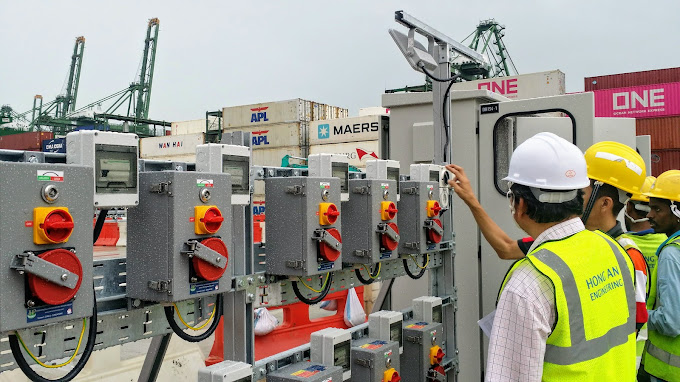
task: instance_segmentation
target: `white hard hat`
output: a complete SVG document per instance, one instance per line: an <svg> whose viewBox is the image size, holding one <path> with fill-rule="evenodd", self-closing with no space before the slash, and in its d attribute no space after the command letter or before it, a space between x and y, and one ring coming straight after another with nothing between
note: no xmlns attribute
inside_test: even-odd
<svg viewBox="0 0 680 382"><path fill-rule="evenodd" d="M535 135L519 145L512 154L510 162L508 176L503 180L531 187L537 197L541 202L556 203L572 199L576 196L576 192L570 193L559 192L555 193L538 192L534 189L560 191L570 191L582 189L590 185L590 181L587 175L587 165L583 154L576 146L564 139L552 133L543 132ZM536 193L543 194L541 198Z"/></svg>

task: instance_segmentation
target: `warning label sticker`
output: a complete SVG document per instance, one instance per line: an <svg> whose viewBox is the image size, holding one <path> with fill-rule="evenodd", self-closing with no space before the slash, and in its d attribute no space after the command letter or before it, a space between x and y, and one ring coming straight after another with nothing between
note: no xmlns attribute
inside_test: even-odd
<svg viewBox="0 0 680 382"><path fill-rule="evenodd" d="M314 365L304 369L300 370L290 374L294 376L302 378L308 378L314 375L326 370L325 366L318 365Z"/></svg>
<svg viewBox="0 0 680 382"><path fill-rule="evenodd" d="M387 342L385 341L377 340L360 346L360 348L368 349L371 350L378 349L387 344Z"/></svg>
<svg viewBox="0 0 680 382"><path fill-rule="evenodd" d="M218 290L219 288L219 281L209 281L205 282L190 283L190 293L191 295L213 291Z"/></svg>
<svg viewBox="0 0 680 382"><path fill-rule="evenodd" d="M37 180L40 181L48 181L63 182L64 180L64 172L62 171L46 170L37 170Z"/></svg>
<svg viewBox="0 0 680 382"><path fill-rule="evenodd" d="M214 183L213 179L197 179L196 182L197 187L203 187L212 188L214 187Z"/></svg>
<svg viewBox="0 0 680 382"><path fill-rule="evenodd" d="M328 182L320 182L320 189L330 189L330 183Z"/></svg>
<svg viewBox="0 0 680 382"><path fill-rule="evenodd" d="M64 304L56 306L48 306L36 308L30 308L26 310L27 323L39 321L73 314L73 306L72 301Z"/></svg>
<svg viewBox="0 0 680 382"><path fill-rule="evenodd" d="M428 325L428 323L426 322L416 322L418 323L411 324L407 326L405 327L411 329L421 329Z"/></svg>

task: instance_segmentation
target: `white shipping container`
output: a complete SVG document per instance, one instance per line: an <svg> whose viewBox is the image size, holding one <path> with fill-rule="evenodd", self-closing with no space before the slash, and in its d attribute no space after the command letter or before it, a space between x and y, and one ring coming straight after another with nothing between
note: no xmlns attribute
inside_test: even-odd
<svg viewBox="0 0 680 382"><path fill-rule="evenodd" d="M277 167L281 166L281 161L284 156L287 155L298 157L302 157L302 149L298 146L290 146L286 147L281 147L269 149L252 150L252 164L262 166L273 166Z"/></svg>
<svg viewBox="0 0 680 382"><path fill-rule="evenodd" d="M364 116L379 115L389 116L390 109L382 107L369 107L365 108L360 108L359 111L359 115L360 117Z"/></svg>
<svg viewBox="0 0 680 382"><path fill-rule="evenodd" d="M195 153L193 154L184 154L164 156L142 158L142 159L149 160L169 161L178 162L182 162L195 163L196 159L196 157Z"/></svg>
<svg viewBox="0 0 680 382"><path fill-rule="evenodd" d="M559 70L552 71L519 75L515 76L503 77L486 79L456 83L452 86L452 90L487 90L504 95L505 97L516 100L561 95L565 94L565 74Z"/></svg>
<svg viewBox="0 0 680 382"><path fill-rule="evenodd" d="M247 126L255 126L280 123L307 122L314 120L336 118L343 118L348 116L348 110L343 108L318 103L310 101L299 99L228 107L223 108L223 125L225 130Z"/></svg>
<svg viewBox="0 0 680 382"><path fill-rule="evenodd" d="M171 123L171 135L184 135L189 134L204 133L206 129L206 119L196 119L198 120L179 121ZM209 120L211 124L215 124L217 126L218 117L211 116Z"/></svg>
<svg viewBox="0 0 680 382"><path fill-rule="evenodd" d="M364 141L344 143L314 145L310 145L309 154L319 154L323 153L330 154L343 154L348 156L350 165L360 168L365 168L366 164L366 161L373 159L385 159L380 147L380 141L376 140L372 141Z"/></svg>
<svg viewBox="0 0 680 382"><path fill-rule="evenodd" d="M350 118L334 119L323 121L311 121L309 131L309 144L311 145L348 142L378 140L383 127L388 123L390 117L385 117L377 115L372 116L356 117Z"/></svg>
<svg viewBox="0 0 680 382"><path fill-rule="evenodd" d="M297 123L273 124L250 127L241 127L228 130L230 132L238 131L251 132L252 150L264 149L288 146L303 146L307 145L306 141L307 127L307 122L295 122Z"/></svg>
<svg viewBox="0 0 680 382"><path fill-rule="evenodd" d="M196 133L198 134L177 135L163 136L144 138L140 139L140 158L146 158L181 155L188 154L195 154L196 146L205 143L204 133Z"/></svg>

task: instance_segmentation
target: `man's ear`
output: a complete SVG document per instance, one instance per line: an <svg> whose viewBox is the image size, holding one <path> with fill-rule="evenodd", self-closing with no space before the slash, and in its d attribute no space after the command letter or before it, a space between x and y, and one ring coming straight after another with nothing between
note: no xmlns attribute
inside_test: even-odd
<svg viewBox="0 0 680 382"><path fill-rule="evenodd" d="M596 203L601 203L600 208L604 211L610 211L613 209L614 203L613 199L611 197L607 196L603 196L596 201Z"/></svg>
<svg viewBox="0 0 680 382"><path fill-rule="evenodd" d="M520 197L519 196L518 201L516 208L516 212L518 213L518 218L527 214L528 206L524 198Z"/></svg>

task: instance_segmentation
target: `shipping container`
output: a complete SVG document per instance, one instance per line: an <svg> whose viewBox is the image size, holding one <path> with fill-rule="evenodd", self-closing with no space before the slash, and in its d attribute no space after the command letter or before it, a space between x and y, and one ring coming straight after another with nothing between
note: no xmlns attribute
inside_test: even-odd
<svg viewBox="0 0 680 382"><path fill-rule="evenodd" d="M662 173L669 170L676 170L680 169L680 149L668 149L666 150L652 150L651 160L652 162L652 175L658 177Z"/></svg>
<svg viewBox="0 0 680 382"><path fill-rule="evenodd" d="M282 158L287 155L298 157L303 156L302 148L298 146L290 146L286 147L282 147L267 149L252 150L252 161L253 165L266 166L273 166L277 167L281 166Z"/></svg>
<svg viewBox="0 0 680 382"><path fill-rule="evenodd" d="M600 90L594 91L595 109L595 117L617 117L648 118L680 115L680 82L669 83Z"/></svg>
<svg viewBox="0 0 680 382"><path fill-rule="evenodd" d="M344 118L348 116L348 110L343 108L317 103L310 101L299 99L228 107L223 108L223 128L227 130L246 126L247 127L270 124L302 122L335 118Z"/></svg>
<svg viewBox="0 0 680 382"><path fill-rule="evenodd" d="M389 117L376 115L370 116L348 118L336 119L324 121L314 121L310 123L309 136L308 140L310 145L364 141L379 140L381 133L386 131L389 127Z"/></svg>
<svg viewBox="0 0 680 382"><path fill-rule="evenodd" d="M154 158L158 157L191 154L195 154L196 146L205 143L204 133L197 134L177 135L163 136L144 138L140 140L140 158Z"/></svg>
<svg viewBox="0 0 680 382"><path fill-rule="evenodd" d="M651 135L651 146L652 150L669 149L680 149L680 116L674 117L652 118L636 119L636 135Z"/></svg>
<svg viewBox="0 0 680 382"><path fill-rule="evenodd" d="M359 115L360 117L367 116L378 115L389 116L389 114L390 110L388 108L380 107L369 107L365 108L360 108L359 111Z"/></svg>
<svg viewBox="0 0 680 382"><path fill-rule="evenodd" d="M585 91L589 91L636 86L676 82L680 82L680 67L672 68L626 73L589 77L584 78Z"/></svg>
<svg viewBox="0 0 680 382"><path fill-rule="evenodd" d="M319 154L323 153L330 154L343 154L348 156L350 165L363 169L366 165L366 161L373 159L386 159L380 148L381 146L380 141L376 140L372 141L364 141L344 143L314 145L310 145L309 154Z"/></svg>
<svg viewBox="0 0 680 382"><path fill-rule="evenodd" d="M510 99L516 100L561 95L565 94L565 74L557 69L552 71L526 74L515 76L504 77L462 82L453 84L452 90L488 90L502 95Z"/></svg>
<svg viewBox="0 0 680 382"><path fill-rule="evenodd" d="M242 127L229 130L229 132L239 131L250 132L251 136L253 150L264 149L288 146L307 146L306 136L308 128L308 122L294 122L296 123L274 124L250 127Z"/></svg>
<svg viewBox="0 0 680 382"><path fill-rule="evenodd" d="M175 162L179 162L196 163L196 153L189 154L182 154L170 155L153 157L141 158L147 160L170 161Z"/></svg>
<svg viewBox="0 0 680 382"><path fill-rule="evenodd" d="M206 119L196 119L198 120L179 121L171 123L171 135L184 135L189 134L204 133L206 130ZM210 116L209 120L211 124L216 124L218 117Z"/></svg>
<svg viewBox="0 0 680 382"><path fill-rule="evenodd" d="M61 153L66 153L66 138L54 138L56 139L42 140L42 152Z"/></svg>
<svg viewBox="0 0 680 382"><path fill-rule="evenodd" d="M24 150L29 151L42 151L42 141L53 139L54 137L53 133L49 132L26 132L22 133L0 136L0 149Z"/></svg>

